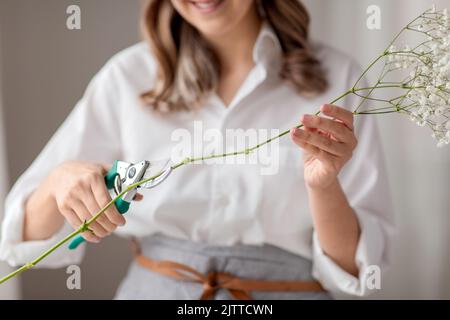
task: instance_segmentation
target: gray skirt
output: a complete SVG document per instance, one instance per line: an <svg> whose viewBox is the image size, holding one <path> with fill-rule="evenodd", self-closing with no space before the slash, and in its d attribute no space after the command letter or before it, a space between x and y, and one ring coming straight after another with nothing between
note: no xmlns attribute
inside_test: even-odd
<svg viewBox="0 0 450 320"><path fill-rule="evenodd" d="M156 234L139 240L142 255L155 260L167 260L177 262L188 266L202 273L206 274L211 271L228 273L241 278L249 279L313 281L311 272L312 268L311 261L271 245L257 246L240 244L232 246L215 246L172 238L160 234ZM114 299L187 300L196 300L201 296L203 289L201 284L189 281L178 280L152 271L141 266L135 261L133 261L126 276L120 285ZM272 300L285 299L293 300L302 299L332 299L327 292L264 292L252 291L251 295L253 299L261 300L274 299ZM217 300L228 300L232 298L226 289L219 289L213 298Z"/></svg>

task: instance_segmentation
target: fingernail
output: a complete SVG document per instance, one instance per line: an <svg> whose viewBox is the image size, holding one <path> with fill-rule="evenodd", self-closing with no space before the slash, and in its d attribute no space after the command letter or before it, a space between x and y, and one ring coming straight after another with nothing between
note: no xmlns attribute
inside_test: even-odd
<svg viewBox="0 0 450 320"><path fill-rule="evenodd" d="M298 129L300 128L295 128L293 134L298 137L301 137L302 135L302 130Z"/></svg>
<svg viewBox="0 0 450 320"><path fill-rule="evenodd" d="M309 115L303 115L302 118L302 123L308 122L311 118L311 116Z"/></svg>

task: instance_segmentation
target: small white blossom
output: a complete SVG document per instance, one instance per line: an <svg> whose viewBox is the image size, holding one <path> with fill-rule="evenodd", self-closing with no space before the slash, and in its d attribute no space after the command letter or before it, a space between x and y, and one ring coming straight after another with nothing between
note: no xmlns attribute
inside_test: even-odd
<svg viewBox="0 0 450 320"><path fill-rule="evenodd" d="M398 104L392 104L395 111L409 114L411 120L421 127L428 126L433 132L433 136L441 147L450 143L450 28L450 22L448 10L437 11L435 6L416 19L415 25L406 29L418 33L424 38L418 45L404 45L392 44L386 53L386 61L390 66L390 72L405 72L410 75L397 86L409 90Z"/></svg>
<svg viewBox="0 0 450 320"><path fill-rule="evenodd" d="M448 120L445 125L445 129L449 131L450 133L450 120Z"/></svg>
<svg viewBox="0 0 450 320"><path fill-rule="evenodd" d="M432 7L429 12L432 13L436 13L436 6L437 5L433 4Z"/></svg>

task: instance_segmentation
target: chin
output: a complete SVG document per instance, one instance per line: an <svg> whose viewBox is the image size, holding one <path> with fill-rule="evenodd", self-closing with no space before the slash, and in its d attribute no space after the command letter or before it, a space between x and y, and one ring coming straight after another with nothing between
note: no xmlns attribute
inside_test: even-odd
<svg viewBox="0 0 450 320"><path fill-rule="evenodd" d="M228 33L230 28L230 23L222 23L219 21L213 21L215 22L211 22L201 23L194 27L202 34L210 36L220 36Z"/></svg>
<svg viewBox="0 0 450 320"><path fill-rule="evenodd" d="M250 10L253 8L254 0L172 0L173 5L182 16L201 33L210 36L219 36L224 34L231 30L234 26L245 18Z"/></svg>

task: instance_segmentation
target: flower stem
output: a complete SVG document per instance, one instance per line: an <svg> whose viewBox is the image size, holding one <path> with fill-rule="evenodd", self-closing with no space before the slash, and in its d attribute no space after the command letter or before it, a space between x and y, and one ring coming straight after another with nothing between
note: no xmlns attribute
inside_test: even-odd
<svg viewBox="0 0 450 320"><path fill-rule="evenodd" d="M30 270L51 254L56 250L76 236L84 232L89 231L89 226L108 210L112 206L126 193L142 185L159 177L164 173L160 172L154 176L138 182L127 187L100 210L90 219L86 221L78 228L54 245L31 262L26 264L0 279L0 285L25 271ZM370 63L358 78L353 87L334 99L328 104L334 104L350 94L358 95L365 100L369 99L372 92L376 89L391 88L416 89L412 87L408 87L400 85L382 83L380 78L375 86L363 88L357 88L358 84L361 80L369 71L374 66L384 57L390 54L388 50L391 46L400 36L404 31L409 29L412 24L427 13L426 11L412 21L397 34L383 53ZM188 158L176 164L172 165L172 171L191 163L210 159L241 155L247 155L263 146L288 134L291 128L271 138L252 147L243 150L220 154L213 154L208 156L204 156L196 158ZM358 112L359 106L353 111L353 115L377 114L399 112L399 109L386 110L386 108L374 109L364 112ZM366 90L370 90L368 94L364 96L356 93ZM300 128L304 126L300 124L295 127ZM316 115L320 114L319 110Z"/></svg>
<svg viewBox="0 0 450 320"><path fill-rule="evenodd" d="M88 227L95 221L121 197L126 193L142 185L159 177L162 173L162 172L129 186L120 193L99 211L90 219L86 221L77 229L54 245L31 262L26 264L0 279L0 284L1 284L18 275L23 272L28 270L36 266L40 262L57 249L79 234L88 230ZM190 163L207 160L215 158L222 158L239 155L248 154L273 141L286 135L291 131L289 129L276 136L254 146L243 150L221 154L215 154L205 157L189 158L171 166L172 170L175 170ZM349 90L329 103L334 104L349 94L353 93L353 90ZM295 128L300 128L304 125L300 124ZM319 110L316 115L320 114Z"/></svg>

